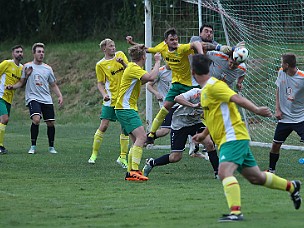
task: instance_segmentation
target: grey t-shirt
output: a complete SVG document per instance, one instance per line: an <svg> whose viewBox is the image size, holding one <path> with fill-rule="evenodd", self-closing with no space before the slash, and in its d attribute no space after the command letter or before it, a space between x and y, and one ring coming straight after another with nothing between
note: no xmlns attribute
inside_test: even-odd
<svg viewBox="0 0 304 228"><path fill-rule="evenodd" d="M176 110L173 115L172 117L171 128L174 130L178 130L184 127L191 126L202 122L202 118L203 110L200 108L194 108L180 105ZM200 99L201 89L195 88L192 89L182 94L183 95L185 99L194 104L200 103Z"/></svg>
<svg viewBox="0 0 304 228"><path fill-rule="evenodd" d="M207 55L212 62L209 69L210 69L210 75L214 77L227 83L230 88L234 87L233 86L233 83L240 77L244 76L246 72L247 68L245 63L241 63L237 68L233 70L229 69L229 64L228 62L229 56L221 52L213 51L209 51L208 50Z"/></svg>
<svg viewBox="0 0 304 228"><path fill-rule="evenodd" d="M283 113L282 118L279 122L286 123L298 123L304 121L304 72L299 70L298 70L296 74L292 76L287 75L282 69L279 69L278 76L276 82L275 82L278 88L279 101L280 107L281 112Z"/></svg>
<svg viewBox="0 0 304 228"><path fill-rule="evenodd" d="M158 92L165 98L171 86L172 78L172 71L167 69L166 66L163 66L159 68L159 71L158 76L156 80L157 88ZM163 101L159 101L159 106L162 107L163 105Z"/></svg>
<svg viewBox="0 0 304 228"><path fill-rule="evenodd" d="M37 65L32 62L30 62L25 64L23 69L32 66L33 70L29 77L28 78L26 85L25 92L25 102L27 106L30 101L34 100L41 103L48 104L53 104L52 98L50 93L49 84L53 84L56 80L52 68L48 65L44 63L40 64L42 65ZM22 74L22 78L25 78L25 71L23 70Z"/></svg>

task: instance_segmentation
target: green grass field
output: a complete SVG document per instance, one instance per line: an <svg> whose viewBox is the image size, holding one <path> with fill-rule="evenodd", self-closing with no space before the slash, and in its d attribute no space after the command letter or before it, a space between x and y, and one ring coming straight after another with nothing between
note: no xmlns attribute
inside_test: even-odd
<svg viewBox="0 0 304 228"><path fill-rule="evenodd" d="M34 155L28 155L27 151L30 145L29 136L30 120L25 116L14 121L17 117L13 114L4 142L10 154L0 156L1 183L0 188L0 227L224 227L216 221L223 212L227 214L228 210L220 181L213 179L212 168L208 161L196 158L191 158L186 151L183 160L178 163L156 168L151 172L149 181L144 183L128 182L124 180L125 170L118 166L115 161L119 154L118 124L112 124L106 135L96 165L89 165L87 161L90 155L93 135L99 124L98 118L83 124L57 124L56 147L60 154L53 154L47 153L47 141L45 124L41 124L37 147L38 153ZM242 205L245 221L235 224L225 224L226 227L299 227L303 224L303 208L296 211L287 193L251 185L237 174L242 190ZM304 154L298 151L283 151L278 166L278 174L289 179L299 179L303 181L303 166L296 161ZM268 149L252 148L261 169L266 169L268 162ZM142 158L157 157L169 151L164 150L145 150Z"/></svg>

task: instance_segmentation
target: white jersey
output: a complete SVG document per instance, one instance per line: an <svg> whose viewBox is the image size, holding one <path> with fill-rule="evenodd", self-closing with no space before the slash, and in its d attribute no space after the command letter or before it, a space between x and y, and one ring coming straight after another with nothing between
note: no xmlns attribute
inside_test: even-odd
<svg viewBox="0 0 304 228"><path fill-rule="evenodd" d="M203 112L202 108L194 108L180 105L173 114L172 119L171 125L171 129L176 130L178 130L184 127L191 126L195 125L199 123L202 123L202 116ZM194 104L200 103L200 99L201 89L197 88L194 88L182 94L186 100Z"/></svg>
<svg viewBox="0 0 304 228"><path fill-rule="evenodd" d="M158 76L155 83L157 84L157 88L158 92L162 95L163 98L165 98L171 86L172 78L172 72L171 70L166 68L166 66L163 66L159 68L159 71ZM163 101L159 101L159 106L162 107L163 105Z"/></svg>
<svg viewBox="0 0 304 228"><path fill-rule="evenodd" d="M280 107L281 112L283 113L282 118L279 122L286 123L298 123L304 121L304 72L299 70L298 70L296 74L292 76L287 75L282 69L279 69L278 76L276 82L275 82L278 88L279 101Z"/></svg>
<svg viewBox="0 0 304 228"><path fill-rule="evenodd" d="M48 65L44 63L40 64L42 65L37 65L32 62L30 62L25 64L23 69L25 69L30 66L34 69L28 78L26 85L25 92L25 101L27 106L30 101L34 100L41 103L46 104L53 104L52 98L50 93L49 84L53 84L56 80L52 68ZM25 74L24 70L23 70L21 78L25 78Z"/></svg>
<svg viewBox="0 0 304 228"><path fill-rule="evenodd" d="M208 50L207 55L212 62L210 66L210 75L214 77L227 83L230 88L233 88L233 83L240 77L244 76L246 72L247 69L245 63L241 63L237 68L233 70L229 69L229 65L228 60L229 62L229 56L221 52L213 51L209 51Z"/></svg>

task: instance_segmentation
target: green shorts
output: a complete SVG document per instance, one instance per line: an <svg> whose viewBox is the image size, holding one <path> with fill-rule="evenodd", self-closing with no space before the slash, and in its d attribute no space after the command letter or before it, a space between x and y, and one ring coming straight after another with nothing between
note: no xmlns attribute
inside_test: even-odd
<svg viewBox="0 0 304 228"><path fill-rule="evenodd" d="M0 116L5 115L10 115L11 104L7 102L1 98L0 99Z"/></svg>
<svg viewBox="0 0 304 228"><path fill-rule="evenodd" d="M184 93L194 88L200 88L199 84L198 86L188 86L178 83L173 83L170 88L166 96L165 101L167 101L174 102L174 98L182 93Z"/></svg>
<svg viewBox="0 0 304 228"><path fill-rule="evenodd" d="M253 155L250 149L249 142L249 140L236 140L234 141L230 141L225 143L221 145L220 150L220 155L219 162L232 162L238 165L239 165L238 170L238 172L241 172L244 167L252 167L257 166L257 164Z"/></svg>
<svg viewBox="0 0 304 228"><path fill-rule="evenodd" d="M117 118L116 116L114 107L108 106L106 106L102 105L101 113L100 118L100 119L104 119L114 122L116 122Z"/></svg>
<svg viewBox="0 0 304 228"><path fill-rule="evenodd" d="M121 125L124 133L126 135L130 134L133 130L141 126L143 126L142 122L138 114L138 112L133 109L116 109L115 111L117 118Z"/></svg>

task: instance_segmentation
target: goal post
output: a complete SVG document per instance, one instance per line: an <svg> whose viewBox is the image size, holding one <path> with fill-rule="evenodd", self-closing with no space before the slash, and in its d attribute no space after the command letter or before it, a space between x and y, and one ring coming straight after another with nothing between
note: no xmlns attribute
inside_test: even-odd
<svg viewBox="0 0 304 228"><path fill-rule="evenodd" d="M243 85L242 95L260 106L268 106L275 113L275 95L276 87L275 82L280 64L280 58L283 53L292 52L297 55L297 65L299 69L304 69L304 50L303 46L304 28L304 0L284 1L286 0L266 0L264 1L256 0L147 0L145 2L149 2L151 11L151 24L145 26L151 26L151 43L154 45L163 40L163 34L166 29L170 27L175 27L178 31L180 43L188 43L192 35L199 35L198 30L201 24L208 23L212 24L214 28L214 38L218 43L235 45L240 41L244 40L250 53L249 59L247 63L247 73ZM259 146L270 147L272 142L273 137L276 124L276 118L266 118L258 116L244 109L241 113L251 136L252 145ZM303 146L298 135L293 133L288 138L282 148L290 149L303 150ZM146 116L149 124L159 109L158 105L151 105L156 103L155 100L147 102L147 107L153 107L153 114L149 113L150 117Z"/></svg>

